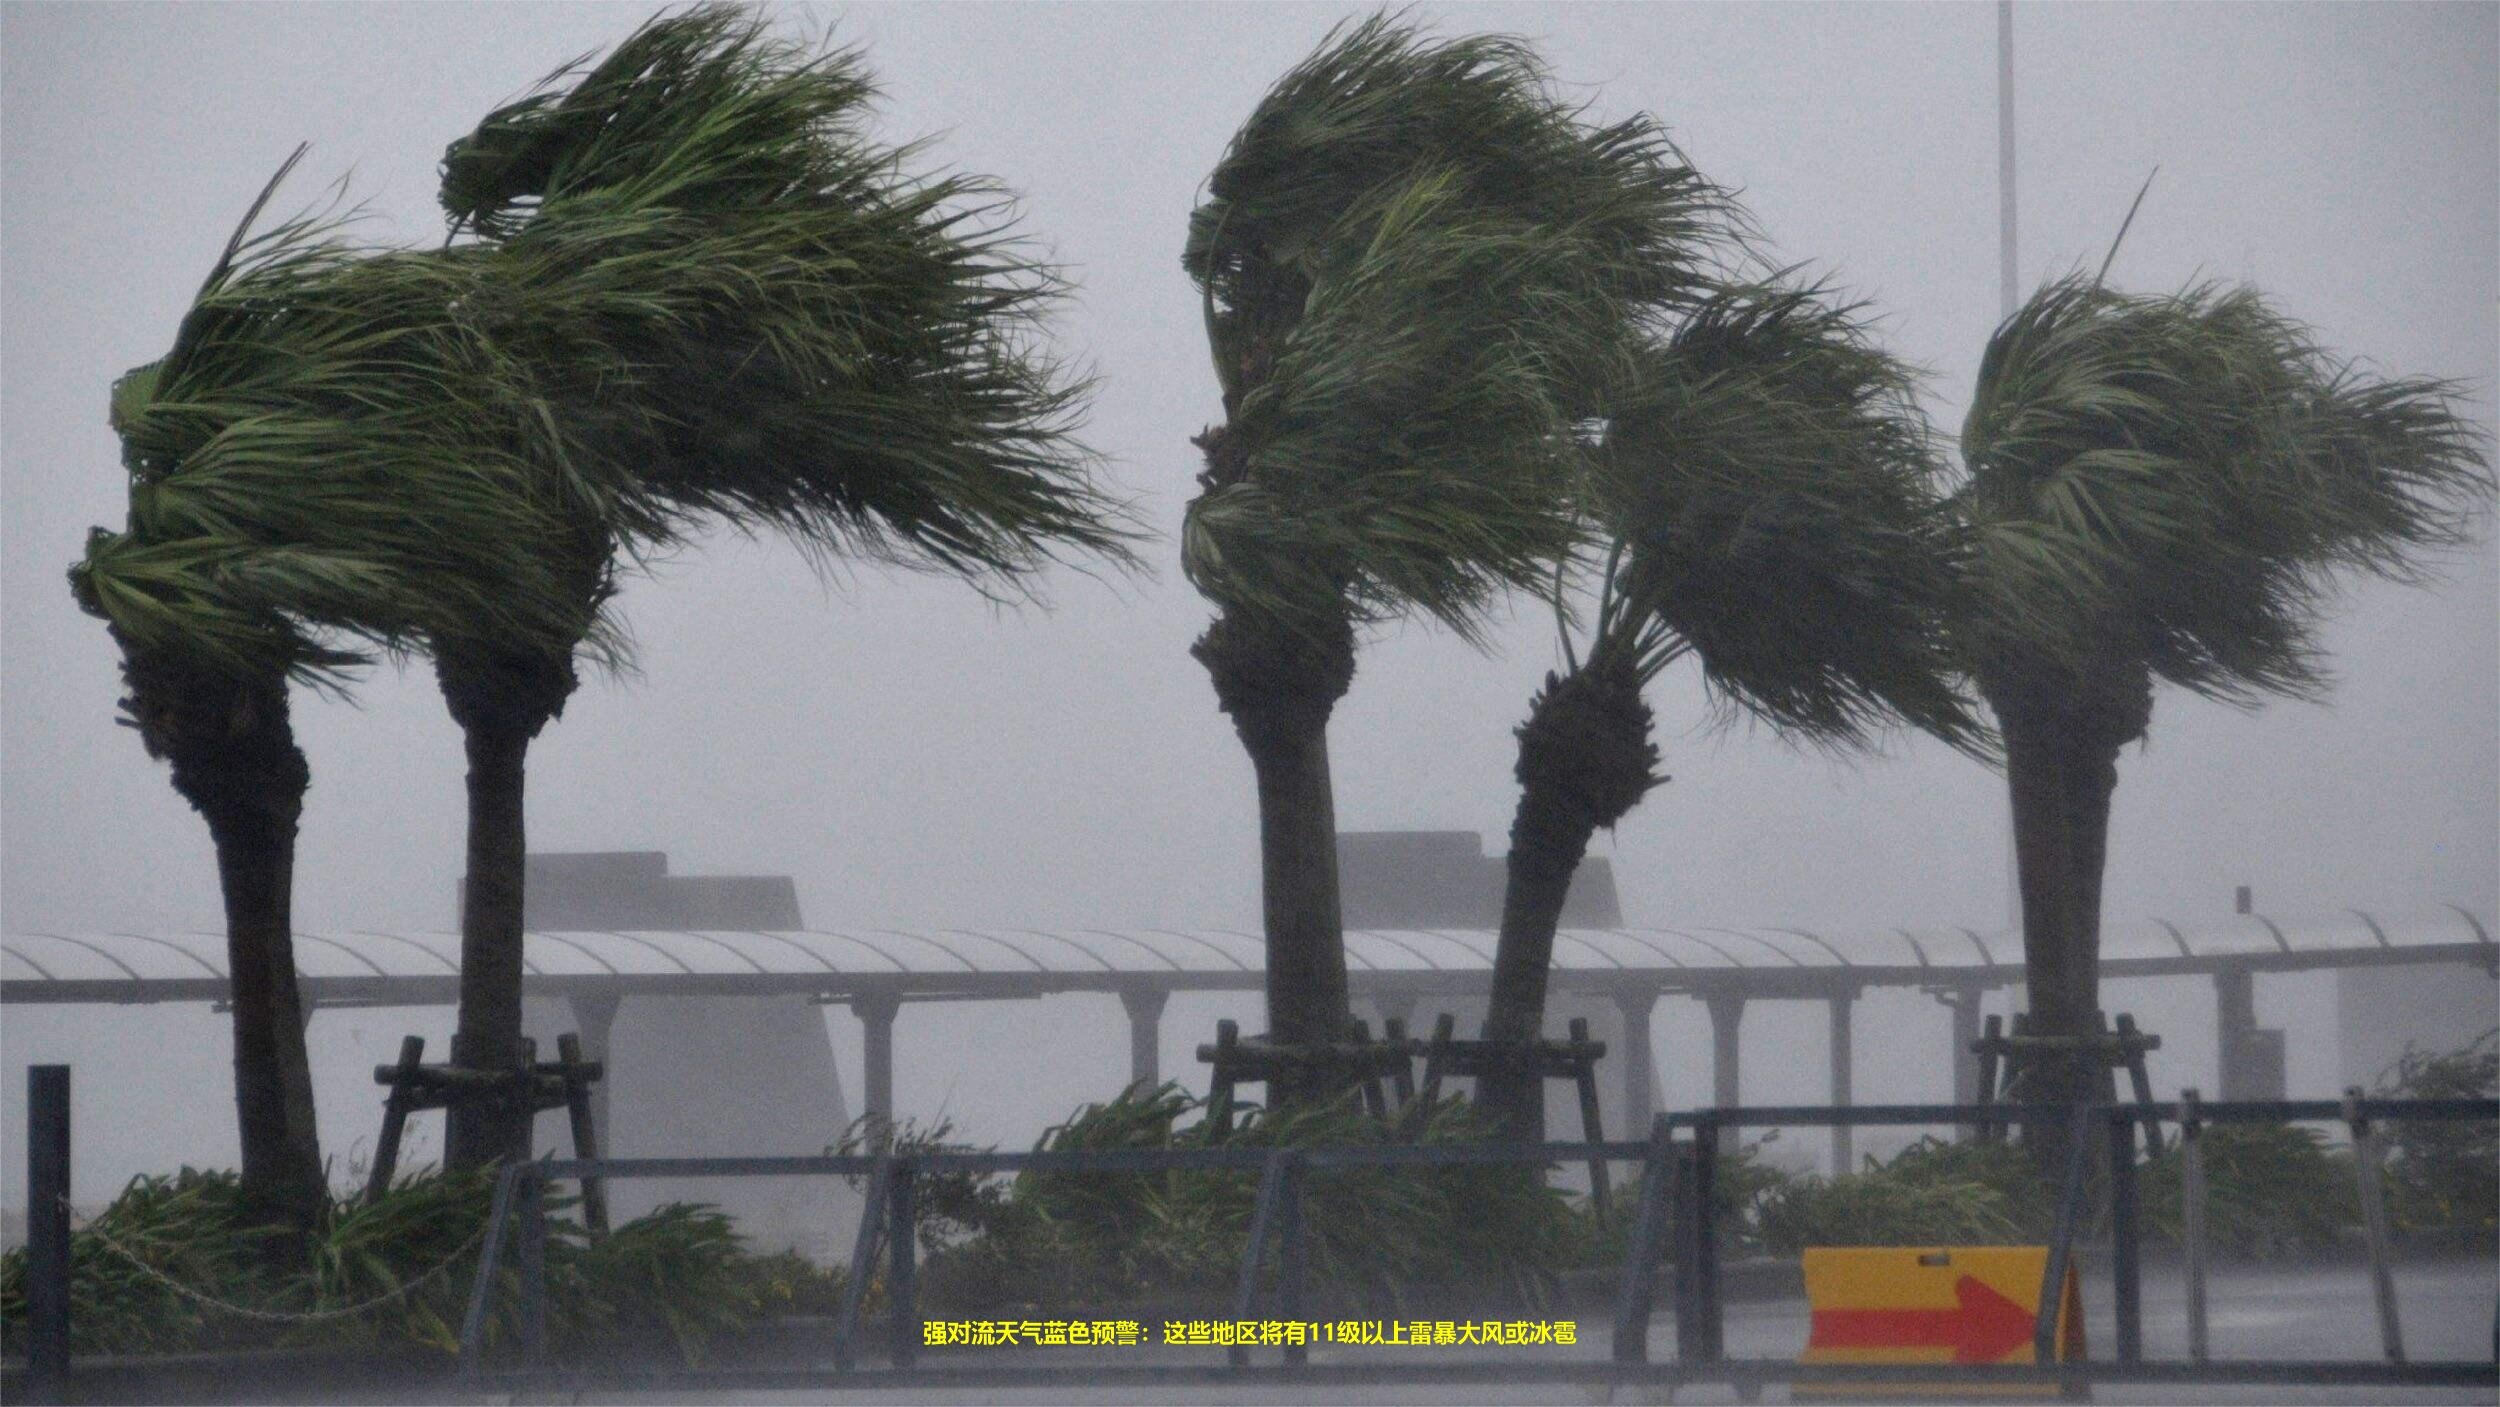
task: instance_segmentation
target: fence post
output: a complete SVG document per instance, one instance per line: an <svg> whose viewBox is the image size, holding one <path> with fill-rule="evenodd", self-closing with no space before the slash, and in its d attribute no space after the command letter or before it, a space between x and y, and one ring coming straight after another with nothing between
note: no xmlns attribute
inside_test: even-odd
<svg viewBox="0 0 2500 1407"><path fill-rule="evenodd" d="M411 1035L403 1038L395 1078L386 1097L383 1122L377 1141L366 1193L367 1202L377 1201L384 1196L394 1175L405 1128L416 1098L415 1083L422 1060L425 1043L422 1037Z"/></svg>
<svg viewBox="0 0 2500 1407"><path fill-rule="evenodd" d="M523 1334L526 1366L534 1372L545 1369L548 1349L546 1321L546 1267L545 1180L534 1163L522 1165L519 1190L519 1250L523 1283Z"/></svg>
<svg viewBox="0 0 2500 1407"><path fill-rule="evenodd" d="M915 1364L922 1325L916 1298L916 1163L910 1158L896 1160L891 1179L887 1234L890 1255L888 1283L891 1318L891 1358L897 1370L909 1369Z"/></svg>
<svg viewBox="0 0 2500 1407"><path fill-rule="evenodd" d="M2363 1091L2356 1085L2345 1090L2342 1103L2344 1119L2351 1133L2362 1218L2384 1351L2391 1364L2405 1361L2397 1304L2389 1263L2389 1232L2381 1180L2380 1151L2377 1133L2360 1109Z"/></svg>
<svg viewBox="0 0 2500 1407"><path fill-rule="evenodd" d="M1723 1355L1723 1329L1717 1248L1715 1191L1720 1135L1715 1109L1696 1113L1689 1170L1685 1182L1686 1221L1691 1229L1678 1250L1690 1258L1690 1272L1678 1268L1678 1358L1688 1363L1716 1363Z"/></svg>
<svg viewBox="0 0 2500 1407"><path fill-rule="evenodd" d="M481 1369L487 1328L504 1235L514 1197L515 1185L524 1169L507 1164L497 1177L470 1299L463 1321L458 1369L463 1378L473 1377Z"/></svg>
<svg viewBox="0 0 2500 1407"><path fill-rule="evenodd" d="M70 1364L70 1245L69 1206L71 1163L70 1066L38 1065L28 1069L28 1225L26 1294L29 1319L29 1390L34 1401L63 1401Z"/></svg>
<svg viewBox="0 0 2500 1407"><path fill-rule="evenodd" d="M2114 1106L2108 1110L2106 1128L2111 1184L2112 1296L2115 1319L2115 1351L2117 1362L2132 1364L2142 1361L2142 1315L2136 1155L2137 1145L2135 1115L2130 1109Z"/></svg>
<svg viewBox="0 0 2500 1407"><path fill-rule="evenodd" d="M1254 1319L1258 1301L1259 1271L1265 1244L1283 1199L1290 1158L1289 1150L1277 1149L1265 1155L1236 1291L1234 1317L1237 1321ZM1228 1363L1234 1367L1246 1367L1250 1359L1246 1347L1236 1345L1227 1349Z"/></svg>
<svg viewBox="0 0 2500 1407"><path fill-rule="evenodd" d="M1279 1261L1280 1279L1279 1310L1288 1321L1299 1322L1303 1317L1307 1248L1304 1238L1303 1195L1304 1168L1299 1158L1287 1161L1280 1191ZM1298 1368L1308 1363L1308 1347L1288 1342L1282 1351L1285 1365Z"/></svg>
<svg viewBox="0 0 2500 1407"><path fill-rule="evenodd" d="M888 1204L894 1164L890 1157L880 1157L873 1165L856 1234L853 1254L836 1318L833 1349L836 1370L847 1371L855 1366L859 1324L866 1288L873 1277Z"/></svg>
<svg viewBox="0 0 2500 1407"><path fill-rule="evenodd" d="M2196 1088L2182 1090L2182 1115L2180 1135L2182 1212L2190 1359L2201 1365L2209 1360L2209 1336L2205 1258L2206 1191L2201 1100Z"/></svg>
<svg viewBox="0 0 2500 1407"><path fill-rule="evenodd" d="M2044 1366L2056 1361L2056 1338L2062 1315L2065 1283L2086 1188L2091 1106L2079 1103L2073 1106L2068 1125L2067 1159L2052 1235L2049 1257L2045 1266L2034 1332L2035 1362Z"/></svg>
<svg viewBox="0 0 2500 1407"><path fill-rule="evenodd" d="M1659 1259L1659 1221L1666 1212L1673 1146L1666 1114L1655 1115L1643 1165L1639 1197L1629 1237L1613 1332L1612 1357L1616 1363L1647 1363L1648 1323L1654 1307L1656 1266Z"/></svg>

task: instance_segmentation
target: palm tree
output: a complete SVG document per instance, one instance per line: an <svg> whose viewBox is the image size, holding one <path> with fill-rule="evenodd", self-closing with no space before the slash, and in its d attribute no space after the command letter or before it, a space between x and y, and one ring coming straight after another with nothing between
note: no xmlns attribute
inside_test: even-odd
<svg viewBox="0 0 2500 1407"><path fill-rule="evenodd" d="M2037 1061L2025 1074L2030 1097L2060 1101L2093 1097L2100 1067L2080 1056L2096 1037L2099 925L2109 812L2122 747L2147 735L2155 678L2246 708L2271 695L2318 697L2325 682L2314 631L2337 573L2354 568L2400 581L2420 578L2428 550L2467 541L2493 486L2482 436L2459 412L2456 382L2375 376L2335 357L2252 289L2200 285L2171 296L2128 296L2077 275L2048 284L1994 333L1961 439L1969 477L1953 498L1975 537L1961 649L2002 730L2015 833L2032 1032L2079 1058Z"/></svg>
<svg viewBox="0 0 2500 1407"><path fill-rule="evenodd" d="M1272 88L1226 149L1193 216L1183 264L1199 287L1226 420L1197 437L1207 463L1185 521L1184 569L1219 614L1195 646L1258 777L1270 1037L1294 1045L1343 1039L1348 1015L1326 724L1353 678L1356 627L1420 611L1474 640L1485 608L1505 587L1537 584L1580 532L1570 506L1573 427L1645 318L1693 299L1708 280L1702 262L1731 239L1729 205L1646 118L1593 127L1552 95L1542 65L1522 42L1492 36L1433 41L1382 16L1339 30Z"/></svg>
<svg viewBox="0 0 2500 1407"><path fill-rule="evenodd" d="M586 630L608 594L612 558L679 541L709 522L782 530L819 553L929 567L999 591L1065 554L1128 558L1122 514L1089 481L1091 458L1071 437L1084 387L1035 350L1033 333L1061 286L1007 234L1007 200L994 184L973 177L915 178L864 130L872 86L856 53L815 51L769 39L760 20L715 5L650 22L594 67L560 73L453 144L444 161L442 201L494 300L472 311L501 364L547 406L573 452L558 469L592 482L556 495L578 511L564 560ZM489 1069L512 1065L519 1045L526 747L575 687L570 650L483 630L437 640L438 675L469 752L469 863L456 1060ZM456 1166L502 1157L527 1130L526 1115L485 1108L458 1111L447 1155Z"/></svg>
<svg viewBox="0 0 2500 1407"><path fill-rule="evenodd" d="M1596 829L1612 827L1662 781L1644 688L1675 661L1693 656L1726 716L1758 718L1787 737L1831 747L1864 745L1881 725L1904 721L1968 750L1981 747L1981 732L1956 688L1945 626L1959 548L1932 484L1938 467L1903 368L1870 344L1855 307L1834 302L1821 288L1770 285L1715 294L1668 336L1648 344L1588 453L1587 511L1606 540L1584 649L1563 617L1564 671L1548 675L1517 735L1520 785L1489 1010L1488 1037L1525 1046L1540 1034L1553 941L1569 886ZM1524 1058L1481 1080L1479 1097L1515 1136L1538 1136L1543 1082Z"/></svg>
<svg viewBox="0 0 2500 1407"><path fill-rule="evenodd" d="M289 679L339 691L363 655L334 638L340 631L396 651L450 620L488 622L518 638L545 630L550 586L533 545L552 527L513 493L524 477L515 457L474 441L482 388L449 357L443 268L348 247L321 220L295 219L255 236L250 228L301 149L256 201L187 312L168 355L120 379L110 413L131 479L129 522L120 534L96 528L71 580L82 605L105 620L123 655L124 709L151 756L171 760L173 784L210 825L225 907L243 1196L258 1215L304 1229L326 1201L292 948L291 883L295 837L310 770L291 736Z"/></svg>

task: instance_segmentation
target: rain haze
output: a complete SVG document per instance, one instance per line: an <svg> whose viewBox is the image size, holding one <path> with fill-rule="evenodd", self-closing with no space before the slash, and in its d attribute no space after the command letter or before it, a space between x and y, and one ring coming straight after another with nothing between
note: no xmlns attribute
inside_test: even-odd
<svg viewBox="0 0 2500 1407"><path fill-rule="evenodd" d="M782 543L720 535L626 580L636 673L590 680L530 753L533 850L665 850L676 873L792 875L810 928L1257 928L1257 824L1249 766L1188 647L1211 613L1177 571L1174 535L1200 463L1187 438L1222 414L1180 242L1202 179L1266 87L1357 6L1032 5L788 7L777 22L862 47L883 86L883 135L931 138L921 162L994 175L1023 196L1023 228L1075 283L1055 336L1100 377L1086 438L1154 534L1151 577L1050 576L1039 605L999 608L954 581L866 568L825 578ZM624 38L647 6L15 6L5 23L4 726L0 931L213 932L222 922L207 832L115 715L116 651L63 585L90 524L120 525L128 491L104 405L113 378L164 353L183 310L251 196L299 140L314 144L281 206L343 177L374 241L440 242L433 181L444 144L561 63ZM2138 292L2242 279L2385 373L2462 377L2486 426L2500 357L2500 10L2488 5L2024 6L2017 16L2021 287L2100 260L2147 174L2160 172L2110 275ZM1987 5L1425 6L1439 30L1521 33L1598 117L1655 113L1708 176L1738 188L1779 251L1874 302L1889 348L1929 370L1927 412L1955 428L1998 308L1996 9ZM2487 536L2427 589L2355 584L2322 636L2338 680L2327 701L2240 712L2163 689L2149 740L2122 759L2106 887L2110 920L2217 921L2244 883L2273 917L2500 908L2500 563ZM1838 933L2009 922L2003 779L1923 738L1838 761L1742 726L1719 731L1689 666L1652 689L1669 783L1605 839L1627 924L1788 925ZM463 860L462 746L427 665L370 670L345 704L299 693L294 726L313 769L296 870L295 919L303 930L450 930ZM1475 830L1499 853L1516 798L1511 731L1557 653L1546 609L1523 600L1483 652L1423 623L1375 631L1330 732L1341 828ZM22 1168L24 1065L77 1065L82 1202L140 1171L235 1160L225 1018L198 1006L13 1008L6 1019L7 1168ZM909 1007L897 1032L896 1110L1013 1148L1124 1077L1126 1030L1108 996ZM310 1027L326 1151L371 1139L379 1102L368 1072L413 1031L440 1045L449 1011L338 1011ZM1859 1097L1942 1098L1940 1012L1904 993L1860 1021ZM2180 1035L2154 1065L2162 1092L2214 1078L2205 990L2120 984L2107 1002ZM1821 1016L1772 1008L1744 1029L1757 1098L1818 1098ZM1708 1038L1694 1003L1669 998L1655 1018L1663 1103L1706 1095ZM1181 995L1164 1015L1162 1068L1204 1086L1190 1052L1226 1014L1260 1027L1256 997ZM2259 1019L2300 1033L2335 1019L2331 977L2262 982ZM2334 1043L2294 1038L2292 1093L2336 1088ZM861 1028L828 1006L837 1069L857 1097Z"/></svg>

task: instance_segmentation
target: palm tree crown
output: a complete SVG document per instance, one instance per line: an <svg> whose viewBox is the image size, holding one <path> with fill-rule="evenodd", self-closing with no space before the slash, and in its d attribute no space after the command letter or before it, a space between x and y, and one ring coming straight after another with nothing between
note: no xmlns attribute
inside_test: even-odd
<svg viewBox="0 0 2500 1407"><path fill-rule="evenodd" d="M1699 297L1708 257L1734 243L1732 207L1645 117L1593 128L1551 94L1543 65L1518 41L1485 35L1439 42L1378 16L1339 34L1277 83L1232 141L1193 216L1183 263L1200 288L1229 423L1209 437L1209 466L1187 520L1183 565L1212 599L1284 613L1379 618L1419 607L1466 635L1500 586L1536 584L1576 535L1568 500L1572 429L1644 320Z"/></svg>
<svg viewBox="0 0 2500 1407"><path fill-rule="evenodd" d="M1713 293L1666 338L1647 343L1590 456L1588 508L1607 549L1589 655L1625 658L1641 685L1687 654L1698 657L1712 691L1732 706L1806 740L1853 745L1887 722L1905 722L1962 747L1979 747L1978 728L1951 682L1955 669L1945 627L1958 576L1962 539L1937 504L1938 461L1915 404L1910 373L1871 342L1859 306L1835 301L1824 288L1770 284Z"/></svg>
<svg viewBox="0 0 2500 1407"><path fill-rule="evenodd" d="M2458 411L2459 384L2430 378L2380 378L2326 353L2308 328L2271 308L2254 289L2201 285L2170 296L2125 295L2076 276L2047 285L1991 338L1961 441L1970 478L1955 497L1975 532L1971 653L1980 673L2047 652L2067 662L2120 660L2199 693L2246 704L2265 694L2313 695L2322 685L2314 633L2333 572L2353 567L2403 581L2418 575L2426 550L2466 542L2493 486L2482 437Z"/></svg>

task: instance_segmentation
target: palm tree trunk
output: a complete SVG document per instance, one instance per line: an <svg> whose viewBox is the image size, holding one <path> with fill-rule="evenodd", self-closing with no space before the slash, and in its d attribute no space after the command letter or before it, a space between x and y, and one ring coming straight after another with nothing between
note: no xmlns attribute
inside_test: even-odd
<svg viewBox="0 0 2500 1407"><path fill-rule="evenodd" d="M2027 996L2032 1034L2073 1044L2075 1058L2034 1060L2025 1069L2023 1097L2048 1103L2092 1100L2104 1093L2105 1067L2080 1055L2080 1045L2098 1035L2103 1021L2098 1002L2099 933L2109 820L2120 748L2145 734L2150 712L2150 676L2141 670L2014 681L1996 677L1984 685L2004 737L2022 903ZM2063 1166L2063 1127L2032 1131L2030 1139L2045 1170Z"/></svg>
<svg viewBox="0 0 2500 1407"><path fill-rule="evenodd" d="M2078 953L2076 918L2080 911L2074 837L2069 821L2069 754L2057 710L1999 691L1990 693L2004 742L2022 912L2028 1035L2058 1041L2079 1041L2096 1028L2096 969ZM2086 1069L2078 1059L2028 1058L2018 1064L2013 1096L2023 1102L2070 1103L2092 1097ZM2068 1154L2068 1127L2054 1120L2025 1128L2025 1142L2038 1169L2051 1180L2062 1177Z"/></svg>
<svg viewBox="0 0 2500 1407"><path fill-rule="evenodd" d="M524 802L528 745L547 722L559 715L576 682L569 655L543 656L444 647L438 654L438 674L449 709L463 730L468 767L467 874L462 903L462 955L458 1016L452 1046L453 1064L477 1069L514 1069L521 1060L526 841ZM531 1113L515 1103L475 1103L450 1110L446 1167L470 1170L503 1159L528 1157Z"/></svg>
<svg viewBox="0 0 2500 1407"><path fill-rule="evenodd" d="M1593 657L1586 666L1560 678L1550 673L1517 734L1521 748L1515 771L1522 788L1506 861L1506 887L1488 1011L1487 1038L1517 1044L1521 1058L1479 1080L1478 1100L1507 1137L1523 1142L1542 1139L1543 1083L1526 1050L1542 1033L1552 949L1572 881L1597 828L1612 826L1663 778L1654 772L1660 756L1649 740L1653 715L1642 700L1637 674L1605 657Z"/></svg>
<svg viewBox="0 0 2500 1407"><path fill-rule="evenodd" d="M126 707L152 756L171 759L173 786L206 819L216 851L227 930L229 988L243 1205L258 1219L300 1230L310 1229L326 1202L300 994L292 950L291 889L294 848L309 769L293 738L284 676L242 681L219 673L125 652Z"/></svg>
<svg viewBox="0 0 2500 1407"><path fill-rule="evenodd" d="M1271 1039L1285 1045L1344 1040L1351 1026L1326 728L1333 706L1352 682L1352 630L1343 618L1295 626L1229 608L1191 648L1210 673L1222 708L1230 715L1256 773L1260 820L1268 1020ZM1271 1089L1271 1100L1282 1105L1326 1096L1327 1082L1315 1080Z"/></svg>

